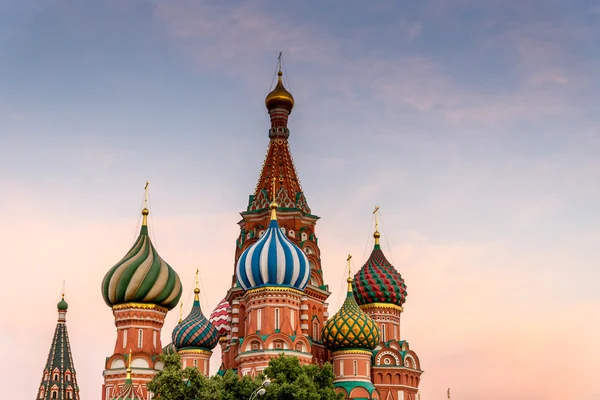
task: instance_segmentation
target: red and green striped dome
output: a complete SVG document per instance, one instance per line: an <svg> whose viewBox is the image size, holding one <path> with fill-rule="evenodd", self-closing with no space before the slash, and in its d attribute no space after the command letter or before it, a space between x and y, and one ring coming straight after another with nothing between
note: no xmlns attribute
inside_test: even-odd
<svg viewBox="0 0 600 400"><path fill-rule="evenodd" d="M402 306L406 299L407 293L405 281L400 274L385 257L377 240L375 246L369 258L363 267L355 274L353 283L354 295L358 304L363 305L375 303L387 303Z"/></svg>

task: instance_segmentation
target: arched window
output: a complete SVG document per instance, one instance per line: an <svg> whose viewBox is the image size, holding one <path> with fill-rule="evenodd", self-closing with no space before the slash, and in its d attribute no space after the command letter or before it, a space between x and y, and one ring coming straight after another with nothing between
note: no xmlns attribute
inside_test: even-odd
<svg viewBox="0 0 600 400"><path fill-rule="evenodd" d="M293 230L289 230L288 233L289 236L293 238L295 237L295 234Z"/></svg>
<svg viewBox="0 0 600 400"><path fill-rule="evenodd" d="M263 236L265 232L266 231L262 230L259 232L259 238Z"/></svg>
<svg viewBox="0 0 600 400"><path fill-rule="evenodd" d="M357 376L358 371L357 364L357 360L354 360L353 362L353 366L354 376Z"/></svg>
<svg viewBox="0 0 600 400"><path fill-rule="evenodd" d="M308 238L307 234L306 232L302 232L301 235L301 240L302 242L307 240Z"/></svg>
<svg viewBox="0 0 600 400"><path fill-rule="evenodd" d="M144 330L140 329L138 331L138 348L142 348L143 340L143 331Z"/></svg>
<svg viewBox="0 0 600 400"><path fill-rule="evenodd" d="M275 329L279 330L280 328L280 312L279 308L275 308Z"/></svg>
<svg viewBox="0 0 600 400"><path fill-rule="evenodd" d="M58 392L55 390L53 390L51 394L51 396L52 400L57 400L57 398Z"/></svg>
<svg viewBox="0 0 600 400"><path fill-rule="evenodd" d="M313 340L317 341L319 340L318 333L318 324L315 320L315 322L313 322Z"/></svg>
<svg viewBox="0 0 600 400"><path fill-rule="evenodd" d="M54 373L53 378L54 382L55 381L59 380L59 375L58 373Z"/></svg>

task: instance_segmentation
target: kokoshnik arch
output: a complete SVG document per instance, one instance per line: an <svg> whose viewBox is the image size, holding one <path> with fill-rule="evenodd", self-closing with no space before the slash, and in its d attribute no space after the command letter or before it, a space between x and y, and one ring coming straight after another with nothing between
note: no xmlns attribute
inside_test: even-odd
<svg viewBox="0 0 600 400"><path fill-rule="evenodd" d="M177 306L183 292L179 274L156 252L148 233L148 211L146 198L139 236L125 256L107 272L101 285L103 300L112 309L117 330L113 352L106 358L101 400L130 398L151 400L152 394L145 386L163 366L159 355L177 352L181 355L183 367L193 367L208 376L211 354L217 344L221 346L222 357L218 375L231 368L241 375L256 375L266 368L271 359L283 354L297 357L302 364L333 363L336 389L349 399L416 400L422 372L418 356L401 336L401 317L407 294L405 281L386 258L381 248L376 216L375 245L366 263L352 278L349 274L346 299L338 312L330 319L327 300L330 294L324 279L316 230L317 217L311 210L301 186L290 151L288 120L294 106L294 97L284 86L280 67L277 84L264 100L270 119L268 150L258 182L239 223L240 233L236 241L231 288L207 319L200 305L197 270L194 302L189 315L180 319L172 332L172 342L162 348L160 336L166 314ZM66 304L63 299L58 305L59 321L37 398L42 399L80 399L65 326Z"/></svg>

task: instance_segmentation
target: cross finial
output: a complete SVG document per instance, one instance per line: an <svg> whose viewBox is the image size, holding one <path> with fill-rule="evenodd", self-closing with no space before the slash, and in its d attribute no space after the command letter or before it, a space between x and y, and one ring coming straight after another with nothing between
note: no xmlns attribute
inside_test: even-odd
<svg viewBox="0 0 600 400"><path fill-rule="evenodd" d="M352 274L351 267L351 261L352 255L350 254L348 254L347 260L348 276L347 280L348 286L348 291L349 293L352 292L352 280L353 282L351 275Z"/></svg>
<svg viewBox="0 0 600 400"><path fill-rule="evenodd" d="M148 206L148 189L149 183L147 180L145 185L144 192L144 207L142 211L143 219L142 224L143 226L147 226L147 217L149 213Z"/></svg>
<svg viewBox="0 0 600 400"><path fill-rule="evenodd" d="M183 301L181 301L180 306L179 319L178 323L181 323L182 321L183 305Z"/></svg>
<svg viewBox="0 0 600 400"><path fill-rule="evenodd" d="M64 300L65 294L65 280L63 280L62 288L61 293L62 300Z"/></svg>
<svg viewBox="0 0 600 400"><path fill-rule="evenodd" d="M199 269L196 269L195 286L194 292L195 294L195 301L199 301L199 295L200 291L199 286Z"/></svg>
<svg viewBox="0 0 600 400"><path fill-rule="evenodd" d="M282 70L282 52L280 52L278 58L278 72L281 72Z"/></svg>
<svg viewBox="0 0 600 400"><path fill-rule="evenodd" d="M374 231L375 244L377 247L380 243L379 242L380 234L378 230L379 220L378 215L379 217L379 206L375 206L373 213L375 216L375 233Z"/></svg>
<svg viewBox="0 0 600 400"><path fill-rule="evenodd" d="M450 388L448 388L447 391L447 399L450 399L451 398L450 393Z"/></svg>

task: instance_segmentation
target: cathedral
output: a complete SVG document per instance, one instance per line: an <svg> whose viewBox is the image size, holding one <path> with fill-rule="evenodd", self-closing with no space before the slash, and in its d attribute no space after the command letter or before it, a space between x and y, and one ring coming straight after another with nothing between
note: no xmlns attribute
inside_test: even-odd
<svg viewBox="0 0 600 400"><path fill-rule="evenodd" d="M106 304L112 311L117 331L114 348L107 356L103 373L101 400L126 399L150 400L154 396L145 386L163 366L160 355L178 352L184 367L194 367L208 377L211 353L218 344L221 349L221 363L217 375L229 369L240 375L257 375L267 367L270 360L282 354L297 357L301 364L333 364L335 389L349 399L416 400L422 371L419 359L402 335L401 318L407 294L405 281L382 252L376 209L374 247L365 264L352 277L349 256L346 298L340 309L330 317L327 300L330 294L323 273L316 227L318 219L309 206L292 159L289 141L288 119L294 106L294 98L284 86L280 67L276 86L266 97L265 103L270 119L268 149L257 184L239 221L240 233L236 241L231 286L213 312L205 316L200 303L197 271L193 305L189 314L172 329L172 342L162 347L161 333L167 313L177 307L183 292L182 283L176 271L158 253L149 237L147 197L142 213L142 224L138 237L126 255L107 272L101 284L101 293ZM36 399L79 400L79 391L66 328L67 305L63 297L58 304L58 322Z"/></svg>

